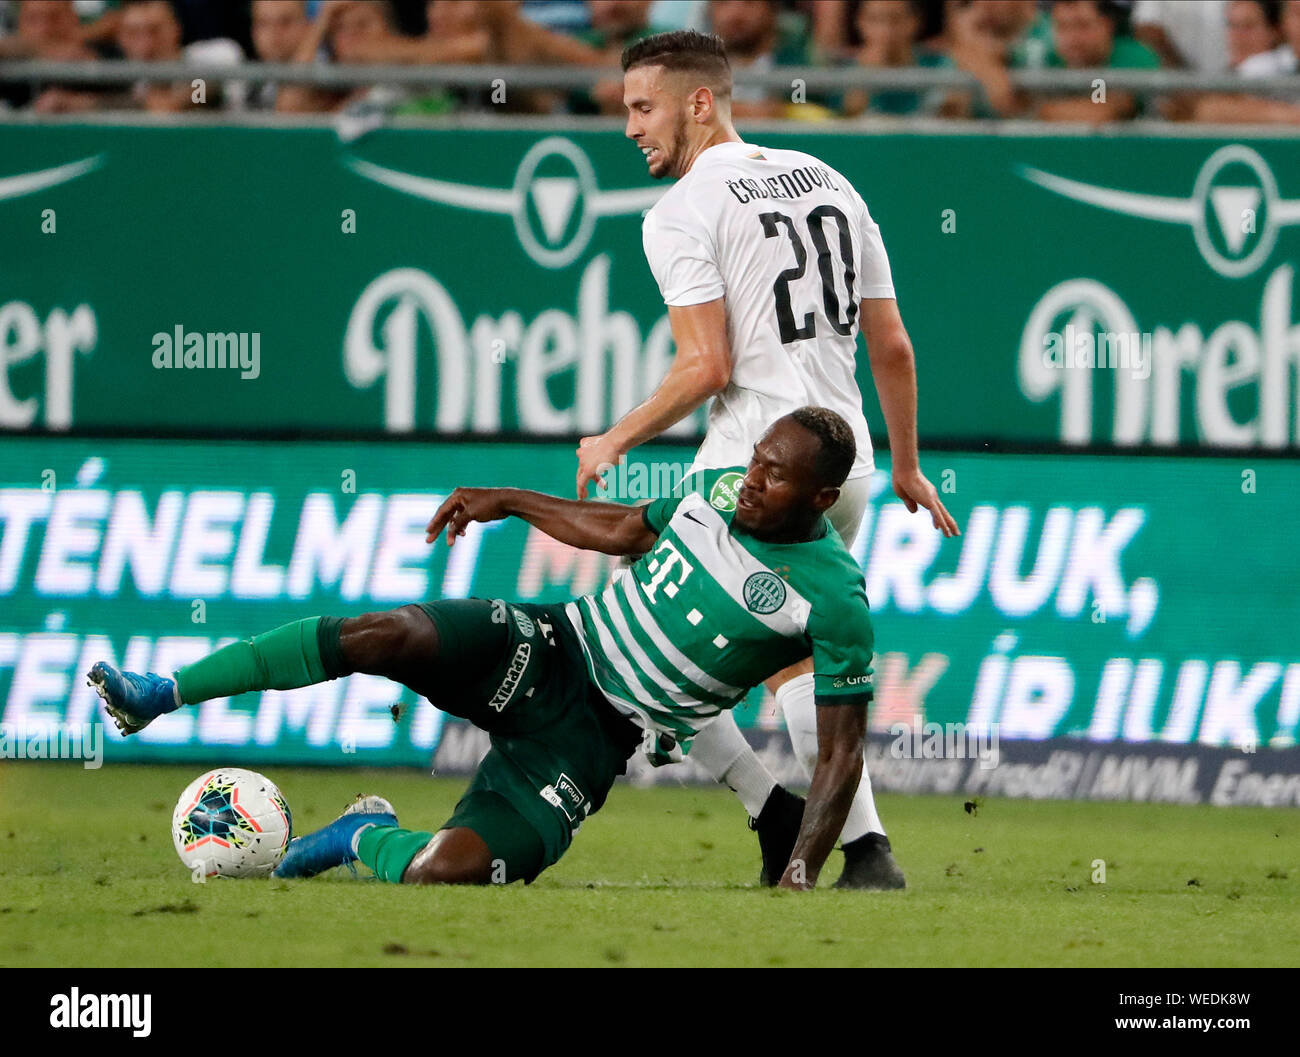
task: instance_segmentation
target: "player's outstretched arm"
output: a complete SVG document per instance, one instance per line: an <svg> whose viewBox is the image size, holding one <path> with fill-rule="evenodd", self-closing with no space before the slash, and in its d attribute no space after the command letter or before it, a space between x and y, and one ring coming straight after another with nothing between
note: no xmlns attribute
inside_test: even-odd
<svg viewBox="0 0 1300 1057"><path fill-rule="evenodd" d="M654 544L655 536L645 525L640 507L614 503L567 500L533 491L511 488L457 488L445 500L426 527L426 543L434 543L445 528L449 547L474 522L491 522L514 516L526 521L557 540L575 547L621 556L643 554Z"/></svg>
<svg viewBox="0 0 1300 1057"><path fill-rule="evenodd" d="M631 449L654 438L699 408L706 400L722 391L730 380L731 362L724 298L700 304L668 307L669 320L677 350L673 364L653 394L626 415L604 435L582 438L578 450L577 496L585 499L590 484Z"/></svg>
<svg viewBox="0 0 1300 1057"><path fill-rule="evenodd" d="M780 881L780 887L806 890L814 887L819 874L844 825L861 777L862 765L862 745L866 727L866 704L851 704L817 705L818 755L804 811L802 826L789 863Z"/></svg>
<svg viewBox="0 0 1300 1057"><path fill-rule="evenodd" d="M891 298L862 299L862 331L866 341L873 379L887 426L894 491L912 513L923 506L931 513L933 526L948 538L959 534L958 526L939 498L937 492L920 469L917 433L917 389L914 353L895 300Z"/></svg>

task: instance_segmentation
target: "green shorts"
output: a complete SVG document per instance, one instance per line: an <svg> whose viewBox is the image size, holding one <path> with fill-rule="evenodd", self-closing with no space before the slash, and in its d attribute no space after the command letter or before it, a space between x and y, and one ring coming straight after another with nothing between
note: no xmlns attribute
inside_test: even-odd
<svg viewBox="0 0 1300 1057"><path fill-rule="evenodd" d="M615 711L590 681L581 645L562 607L469 599L420 604L439 632L438 658L429 671L430 700L436 707L474 723L489 733L491 748L445 827L465 826L483 837L504 876L493 880L531 880L562 857L585 818L599 809L642 737L641 728Z"/></svg>

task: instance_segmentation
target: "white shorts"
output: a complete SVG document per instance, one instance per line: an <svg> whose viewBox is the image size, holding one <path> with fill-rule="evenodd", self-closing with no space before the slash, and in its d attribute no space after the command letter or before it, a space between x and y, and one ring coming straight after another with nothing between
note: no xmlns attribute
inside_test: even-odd
<svg viewBox="0 0 1300 1057"><path fill-rule="evenodd" d="M839 499L828 510L827 515L832 525L839 534L846 548L851 548L859 531L870 496L870 475L846 480L842 486Z"/></svg>

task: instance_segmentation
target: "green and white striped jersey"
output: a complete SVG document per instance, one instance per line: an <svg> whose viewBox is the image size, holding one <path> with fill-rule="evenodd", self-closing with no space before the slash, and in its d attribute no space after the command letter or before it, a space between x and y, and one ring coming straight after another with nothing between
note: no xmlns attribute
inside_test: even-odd
<svg viewBox="0 0 1300 1057"><path fill-rule="evenodd" d="M571 601L565 608L583 646L590 676L612 705L648 730L669 734L684 747L714 716L740 702L748 690L776 672L812 654L817 704L864 703L872 698L873 633L862 572L824 517L819 537L803 543L781 544L760 541L732 524L743 468L700 472L687 481L685 495L658 500L643 508L644 523L659 539L649 552L619 574L603 591Z"/></svg>

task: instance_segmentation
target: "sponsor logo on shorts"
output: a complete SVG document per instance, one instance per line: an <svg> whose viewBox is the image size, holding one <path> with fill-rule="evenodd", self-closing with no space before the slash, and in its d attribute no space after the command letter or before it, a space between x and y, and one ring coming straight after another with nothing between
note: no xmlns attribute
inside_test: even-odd
<svg viewBox="0 0 1300 1057"><path fill-rule="evenodd" d="M771 572L764 571L751 574L744 583L743 596L747 608L752 612L765 615L773 613L780 609L786 599L786 587L782 580Z"/></svg>
<svg viewBox="0 0 1300 1057"><path fill-rule="evenodd" d="M709 502L714 508L721 511L730 511L735 509L739 488L744 476L742 473L733 471L722 475L715 483L710 491Z"/></svg>
<svg viewBox="0 0 1300 1057"><path fill-rule="evenodd" d="M520 610L512 608L512 612L517 626L522 635L531 638L535 632L535 626L533 621L527 614Z"/></svg>
<svg viewBox="0 0 1300 1057"><path fill-rule="evenodd" d="M553 784L545 786L540 792L541 797L564 813L570 822L579 822L589 811L585 796L572 780L562 772Z"/></svg>
<svg viewBox="0 0 1300 1057"><path fill-rule="evenodd" d="M506 674L501 685L489 703L490 707L499 712L508 704L517 689L531 654L531 645L527 643L520 643L517 647Z"/></svg>
<svg viewBox="0 0 1300 1057"><path fill-rule="evenodd" d="M831 686L836 689L857 686L869 685L870 681L870 675L861 675L835 678Z"/></svg>

